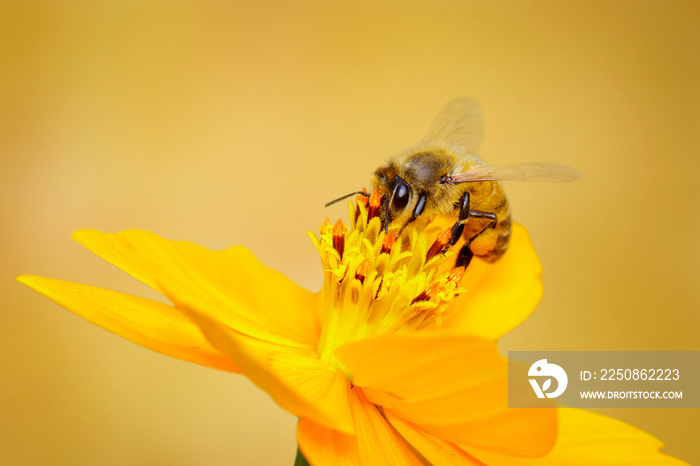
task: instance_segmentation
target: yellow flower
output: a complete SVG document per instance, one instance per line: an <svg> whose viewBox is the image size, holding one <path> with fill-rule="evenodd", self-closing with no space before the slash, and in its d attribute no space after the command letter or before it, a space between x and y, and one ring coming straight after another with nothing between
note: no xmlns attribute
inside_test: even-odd
<svg viewBox="0 0 700 466"><path fill-rule="evenodd" d="M351 211L352 227L324 222L319 237L311 236L322 258L324 287L317 295L299 287L281 274L262 265L245 247L214 252L186 242L169 241L144 231L130 230L115 234L79 230L73 237L92 251L162 293L172 305L94 287L34 276L21 276L18 280L90 321L150 349L191 362L244 375L287 410L300 418L297 433L299 447L311 464L485 464L494 465L685 464L659 452L661 444L651 436L615 420L577 409L507 409L507 361L497 353L496 340L524 320L532 311L541 297L541 268L524 228L515 224L509 251L493 265L476 259L466 269L451 270L444 232L423 224L408 228L397 238L383 231L374 203L359 202Z"/></svg>

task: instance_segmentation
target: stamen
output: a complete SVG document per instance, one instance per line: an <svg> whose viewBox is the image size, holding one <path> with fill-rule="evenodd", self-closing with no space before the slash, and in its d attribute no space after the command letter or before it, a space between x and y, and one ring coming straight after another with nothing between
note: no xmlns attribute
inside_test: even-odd
<svg viewBox="0 0 700 466"><path fill-rule="evenodd" d="M378 189L375 189L369 199L368 222L379 214L379 210L381 203L382 197Z"/></svg>
<svg viewBox="0 0 700 466"><path fill-rule="evenodd" d="M343 274L342 275L337 277L337 283L342 283L345 279L347 275L348 269L347 267L343 267L342 270Z"/></svg>
<svg viewBox="0 0 700 466"><path fill-rule="evenodd" d="M355 217L354 221L356 225L360 215L360 206L362 206L366 209L369 202L369 198L368 196L360 195L358 193L357 200L357 208L355 211ZM362 188L362 192L367 192L366 188Z"/></svg>
<svg viewBox="0 0 700 466"><path fill-rule="evenodd" d="M328 298L323 300L322 328L317 349L322 359L345 371L344 365L334 356L335 349L345 343L367 337L396 332L408 332L441 326L441 317L453 309L452 302L459 293L463 292L458 283L466 273L459 260L453 268L447 268L443 255L449 250L451 229L426 231L425 225L414 224L387 232L383 221L386 198L376 189L369 198L357 197L357 209L351 204L351 212L360 212L357 220L346 226L341 220L333 224L327 219L322 223L320 236L312 238L321 255L325 277L323 294Z"/></svg>
<svg viewBox="0 0 700 466"><path fill-rule="evenodd" d="M449 242L451 235L451 228L448 228L439 234L427 253L426 256L426 262L433 258L435 256L443 251Z"/></svg>
<svg viewBox="0 0 700 466"><path fill-rule="evenodd" d="M360 281L363 285L367 274L369 266L369 261L364 259L358 267L355 274L355 278Z"/></svg>
<svg viewBox="0 0 700 466"><path fill-rule="evenodd" d="M365 195L358 195L357 200L358 207L359 205L363 205L365 207L367 207L369 200L369 196ZM367 192L366 188L363 188L362 191L363 193L367 193Z"/></svg>
<svg viewBox="0 0 700 466"><path fill-rule="evenodd" d="M384 277L382 276L378 285L374 298L376 300L378 299L384 283Z"/></svg>
<svg viewBox="0 0 700 466"><path fill-rule="evenodd" d="M436 295L440 288L440 284L436 282L431 285L422 292L411 301L411 305L417 302L430 300L434 295Z"/></svg>
<svg viewBox="0 0 700 466"><path fill-rule="evenodd" d="M450 274L448 278L448 281L452 281L456 284L460 284L459 283L463 277L466 270L466 267L456 267Z"/></svg>
<svg viewBox="0 0 700 466"><path fill-rule="evenodd" d="M391 233L386 235L383 241L381 251L382 254L390 252L392 247L395 243L396 237L392 231Z"/></svg>
<svg viewBox="0 0 700 466"><path fill-rule="evenodd" d="M344 251L345 243L345 227L342 221L339 219L334 226L333 231L333 248L337 251L339 255L342 261Z"/></svg>

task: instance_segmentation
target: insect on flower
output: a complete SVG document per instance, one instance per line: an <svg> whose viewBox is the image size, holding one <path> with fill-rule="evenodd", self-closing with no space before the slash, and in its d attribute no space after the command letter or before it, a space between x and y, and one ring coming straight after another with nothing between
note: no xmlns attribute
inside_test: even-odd
<svg viewBox="0 0 700 466"><path fill-rule="evenodd" d="M319 253L324 279L318 294L305 290L277 271L264 266L243 246L216 252L187 242L166 240L146 231L128 230L113 234L90 230L75 232L75 239L92 251L163 294L170 304L87 285L35 276L20 276L19 281L94 323L147 348L200 365L245 375L284 409L298 417L297 436L299 455L313 465L456 464L470 465L577 464L643 464L683 465L680 461L659 453L661 444L652 437L619 422L580 410L518 409L507 406L507 360L499 354L496 340L523 321L534 309L542 293L540 263L524 228L514 223L508 251L496 262L496 254L475 253L477 238L502 231L507 206L497 210L484 185L503 194L495 179L460 181L484 166L453 143L425 143L426 150L413 149L377 173L374 189L350 204L349 224L327 220L310 237ZM453 267L454 237L466 235L462 230L478 233L468 238L466 250L488 259ZM492 213L494 226L471 227L471 221L485 219L474 213ZM433 186L419 180L419 174L442 173ZM464 117L452 130L443 130L444 138L466 130ZM453 164L455 169L443 172L433 167L435 161ZM447 106L465 106L463 99ZM441 225L451 214L456 221ZM464 210L453 205L468 203Z"/></svg>
<svg viewBox="0 0 700 466"><path fill-rule="evenodd" d="M381 213L386 231L393 225L399 226L399 234L406 226L419 219L429 220L437 216L447 216L453 224L448 243L452 247L464 237L465 242L457 256L455 267L467 267L474 255L491 262L501 257L507 248L512 233L512 223L508 201L499 181L569 181L581 178L581 173L567 166L549 163L530 163L500 166L487 165L476 155L483 138L483 120L479 103L467 98L458 98L451 101L440 110L423 140L392 159L375 171L372 181L373 188L378 189L381 197ZM345 198L345 196L328 203L327 206ZM351 193L363 195L367 193Z"/></svg>

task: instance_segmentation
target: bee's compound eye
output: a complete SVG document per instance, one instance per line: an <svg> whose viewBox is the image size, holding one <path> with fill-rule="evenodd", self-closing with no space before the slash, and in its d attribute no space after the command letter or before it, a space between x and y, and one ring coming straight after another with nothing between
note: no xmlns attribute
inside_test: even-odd
<svg viewBox="0 0 700 466"><path fill-rule="evenodd" d="M399 177L397 177L393 195L392 198L392 208L396 211L400 211L404 209L408 204L410 195L410 189L408 185L404 180Z"/></svg>

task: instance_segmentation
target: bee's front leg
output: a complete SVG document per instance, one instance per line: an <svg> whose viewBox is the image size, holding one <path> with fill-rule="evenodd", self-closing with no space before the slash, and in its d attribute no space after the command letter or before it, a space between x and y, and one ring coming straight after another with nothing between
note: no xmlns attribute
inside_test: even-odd
<svg viewBox="0 0 700 466"><path fill-rule="evenodd" d="M425 209L426 204L427 200L427 196L425 193L421 193L419 197L415 207L410 218L404 223L396 235L396 238L398 238L406 227L415 220L422 214Z"/></svg>

